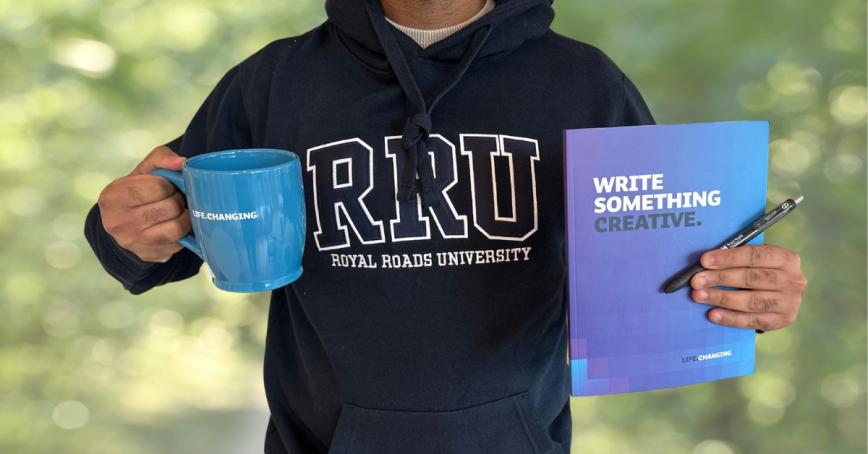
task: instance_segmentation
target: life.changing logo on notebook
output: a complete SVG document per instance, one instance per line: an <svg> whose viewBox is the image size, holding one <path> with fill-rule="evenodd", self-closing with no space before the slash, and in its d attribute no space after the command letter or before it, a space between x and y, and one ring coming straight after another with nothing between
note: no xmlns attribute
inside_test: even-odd
<svg viewBox="0 0 868 454"><path fill-rule="evenodd" d="M711 353L707 353L698 355L694 355L682 357L682 363L698 362L723 358L730 357L732 356L732 350L725 350Z"/></svg>

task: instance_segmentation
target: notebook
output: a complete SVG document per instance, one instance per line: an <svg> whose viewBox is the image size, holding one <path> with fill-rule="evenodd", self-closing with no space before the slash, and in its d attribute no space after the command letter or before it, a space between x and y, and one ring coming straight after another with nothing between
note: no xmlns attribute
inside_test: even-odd
<svg viewBox="0 0 868 454"><path fill-rule="evenodd" d="M571 388L572 395L579 396L634 392L687 385L752 374L754 370L755 330L721 326L706 319L711 306L692 302L688 288L666 295L661 289L670 277L697 260L703 252L721 246L725 240L762 215L765 210L768 156L768 122L748 121L565 130L565 173ZM749 243L762 244L762 234Z"/></svg>

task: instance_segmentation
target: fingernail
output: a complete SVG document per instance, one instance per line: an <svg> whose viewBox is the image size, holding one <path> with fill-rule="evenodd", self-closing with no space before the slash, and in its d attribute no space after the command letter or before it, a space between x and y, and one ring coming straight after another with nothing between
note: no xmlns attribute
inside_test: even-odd
<svg viewBox="0 0 868 454"><path fill-rule="evenodd" d="M710 266L710 265L714 265L716 260L714 255L710 254L708 255L706 255L705 260L706 264Z"/></svg>
<svg viewBox="0 0 868 454"><path fill-rule="evenodd" d="M699 287L703 287L707 284L707 280L705 276L703 275L699 275L697 278L697 282Z"/></svg>
<svg viewBox="0 0 868 454"><path fill-rule="evenodd" d="M702 290L700 290L696 292L695 296L696 300L700 300L701 301L706 299L708 295L706 291Z"/></svg>
<svg viewBox="0 0 868 454"><path fill-rule="evenodd" d="M720 322L722 318L722 315L717 311L712 311L710 315L710 319L715 322Z"/></svg>

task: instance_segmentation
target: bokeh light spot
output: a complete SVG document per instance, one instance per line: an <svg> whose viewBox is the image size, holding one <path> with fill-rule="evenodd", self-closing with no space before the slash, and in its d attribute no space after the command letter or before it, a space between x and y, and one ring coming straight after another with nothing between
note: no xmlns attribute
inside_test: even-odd
<svg viewBox="0 0 868 454"><path fill-rule="evenodd" d="M864 126L868 109L868 101L865 100L868 93L865 86L849 85L850 86L839 87L833 90L830 94L830 102L829 107L831 115L842 125L859 125Z"/></svg>
<svg viewBox="0 0 868 454"><path fill-rule="evenodd" d="M51 267L59 269L68 269L73 267L80 261L81 251L79 246L72 242L68 241L56 241L47 245L44 250L44 256L46 261Z"/></svg>
<svg viewBox="0 0 868 454"><path fill-rule="evenodd" d="M860 382L848 374L842 374L831 374L823 378L820 386L820 390L823 397L837 407L849 407L863 401L860 397L864 391Z"/></svg>
<svg viewBox="0 0 868 454"><path fill-rule="evenodd" d="M42 212L45 207L46 203L44 196L42 192L34 188L24 186L11 189L5 194L6 208L11 212L18 215L27 217L34 216Z"/></svg>
<svg viewBox="0 0 868 454"><path fill-rule="evenodd" d="M40 275L34 272L22 271L18 271L10 274L6 277L4 284L4 289L5 299L3 300L4 304L13 303L23 304L32 302L36 300L42 295L44 287L44 281Z"/></svg>
<svg viewBox="0 0 868 454"><path fill-rule="evenodd" d="M86 76L99 78L108 76L115 67L117 60L117 53L112 47L105 43L91 39L69 38L59 42L55 49L54 59L57 63L77 70Z"/></svg>
<svg viewBox="0 0 868 454"><path fill-rule="evenodd" d="M165 11L164 21L165 27L164 31L167 45L174 49L184 51L192 51L207 41L212 34L219 22L216 16L205 7L195 3L180 3Z"/></svg>
<svg viewBox="0 0 868 454"><path fill-rule="evenodd" d="M864 164L861 158L853 154L839 154L826 161L823 170L824 174L828 180L836 183L840 183L852 176L861 174Z"/></svg>
<svg viewBox="0 0 868 454"><path fill-rule="evenodd" d="M777 139L771 143L769 152L772 170L779 176L792 178L801 175L816 159L819 152L813 145L791 139Z"/></svg>
<svg viewBox="0 0 868 454"><path fill-rule="evenodd" d="M748 110L757 112L771 109L774 104L777 97L776 93L769 88L767 84L759 82L750 82L739 87L738 94L739 100L744 108Z"/></svg>
<svg viewBox="0 0 868 454"><path fill-rule="evenodd" d="M154 335L166 337L178 336L184 328L184 319L180 314L174 311L166 309L162 309L151 315L149 321L149 329Z"/></svg>
<svg viewBox="0 0 868 454"><path fill-rule="evenodd" d="M84 220L84 216L78 213L72 212L60 213L52 222L52 230L57 237L64 240L71 241L78 240L83 237Z"/></svg>
<svg viewBox="0 0 868 454"><path fill-rule="evenodd" d="M43 317L43 328L49 335L60 338L67 337L77 332L79 325L79 318L74 306L70 303L66 301L57 301L48 306L45 311Z"/></svg>
<svg viewBox="0 0 868 454"><path fill-rule="evenodd" d="M69 430L77 429L83 427L90 420L90 412L87 406L78 401L71 400L62 402L55 406L52 413L52 418L54 422L58 427Z"/></svg>
<svg viewBox="0 0 868 454"><path fill-rule="evenodd" d="M762 426L769 426L778 423L783 417L785 413L784 408L767 406L758 401L750 401L748 404L747 411L748 417L754 422Z"/></svg>
<svg viewBox="0 0 868 454"><path fill-rule="evenodd" d="M813 89L808 77L810 73L808 69L797 64L789 62L778 62L768 71L767 80L772 89L782 95L795 95Z"/></svg>
<svg viewBox="0 0 868 454"><path fill-rule="evenodd" d="M735 454L735 451L726 443L720 440L704 440L695 446L691 454Z"/></svg>

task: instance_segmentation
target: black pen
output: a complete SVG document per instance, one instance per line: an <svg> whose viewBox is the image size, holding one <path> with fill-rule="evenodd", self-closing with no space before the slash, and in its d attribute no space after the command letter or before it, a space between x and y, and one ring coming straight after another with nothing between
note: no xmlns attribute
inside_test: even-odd
<svg viewBox="0 0 868 454"><path fill-rule="evenodd" d="M777 207L756 220L748 227L726 241L719 249L729 249L743 245L770 227L785 216L794 210L805 197L801 195L793 199L788 199L782 203ZM681 271L677 275L670 279L664 289L665 294L672 293L687 286L693 275L706 269L699 262Z"/></svg>

